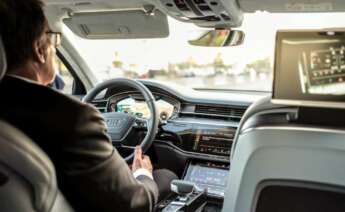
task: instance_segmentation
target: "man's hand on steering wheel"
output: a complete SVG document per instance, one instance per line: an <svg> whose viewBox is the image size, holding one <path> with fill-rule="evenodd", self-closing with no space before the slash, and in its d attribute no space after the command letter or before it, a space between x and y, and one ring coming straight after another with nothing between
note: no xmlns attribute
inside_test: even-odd
<svg viewBox="0 0 345 212"><path fill-rule="evenodd" d="M134 154L134 158L132 168L133 173L139 169L145 169L149 171L152 174L153 169L152 164L150 159L147 155L143 155L142 152L142 150L140 146L136 146Z"/></svg>

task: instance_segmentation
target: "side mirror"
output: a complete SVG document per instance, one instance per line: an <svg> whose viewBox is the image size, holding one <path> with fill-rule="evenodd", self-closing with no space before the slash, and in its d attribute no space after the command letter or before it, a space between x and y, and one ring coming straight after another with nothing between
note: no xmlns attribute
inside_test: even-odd
<svg viewBox="0 0 345 212"><path fill-rule="evenodd" d="M212 47L217 47L236 46L240 45L243 43L245 35L243 31L227 29L215 29L217 30L206 31L208 32L203 32L197 39L193 40L189 40L188 43L191 45L197 46Z"/></svg>

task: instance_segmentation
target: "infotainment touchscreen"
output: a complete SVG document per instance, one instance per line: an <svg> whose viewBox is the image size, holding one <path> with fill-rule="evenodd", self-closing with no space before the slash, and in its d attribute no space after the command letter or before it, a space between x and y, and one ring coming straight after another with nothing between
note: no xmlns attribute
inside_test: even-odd
<svg viewBox="0 0 345 212"><path fill-rule="evenodd" d="M227 182L229 170L229 166L212 163L190 163L185 175L184 180L189 181L195 183L198 188L202 190L207 189L209 194L215 196L223 197Z"/></svg>
<svg viewBox="0 0 345 212"><path fill-rule="evenodd" d="M341 31L304 31L298 30L292 31L277 31L276 45L273 95L272 102L293 105L301 105L305 106L345 108L345 32Z"/></svg>

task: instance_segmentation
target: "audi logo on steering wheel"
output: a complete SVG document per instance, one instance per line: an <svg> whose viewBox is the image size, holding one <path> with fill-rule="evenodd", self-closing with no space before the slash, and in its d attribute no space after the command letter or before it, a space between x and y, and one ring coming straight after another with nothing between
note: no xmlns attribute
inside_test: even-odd
<svg viewBox="0 0 345 212"><path fill-rule="evenodd" d="M123 124L124 120L122 119L107 119L106 122L107 126L110 127L115 128L113 127L117 128L115 127L121 127Z"/></svg>

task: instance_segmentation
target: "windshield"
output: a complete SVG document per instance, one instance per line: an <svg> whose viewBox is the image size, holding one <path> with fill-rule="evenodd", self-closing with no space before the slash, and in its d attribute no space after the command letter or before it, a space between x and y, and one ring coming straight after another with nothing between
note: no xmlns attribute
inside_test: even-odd
<svg viewBox="0 0 345 212"><path fill-rule="evenodd" d="M188 40L196 37L202 29L192 24L180 22L169 18L170 35L166 38L152 39L107 40L89 40L80 38L75 35L65 26L63 32L74 45L94 73L98 80L102 81L116 77L123 77L149 79L172 82L193 88L206 89L221 89L267 91L272 89L273 62L275 38L275 31L281 29L296 29L342 27L345 23L345 14L338 13L326 14L313 13L307 14L272 14L264 12L245 14L243 25L239 28L244 31L246 35L243 45L233 47L200 47L188 45Z"/></svg>

